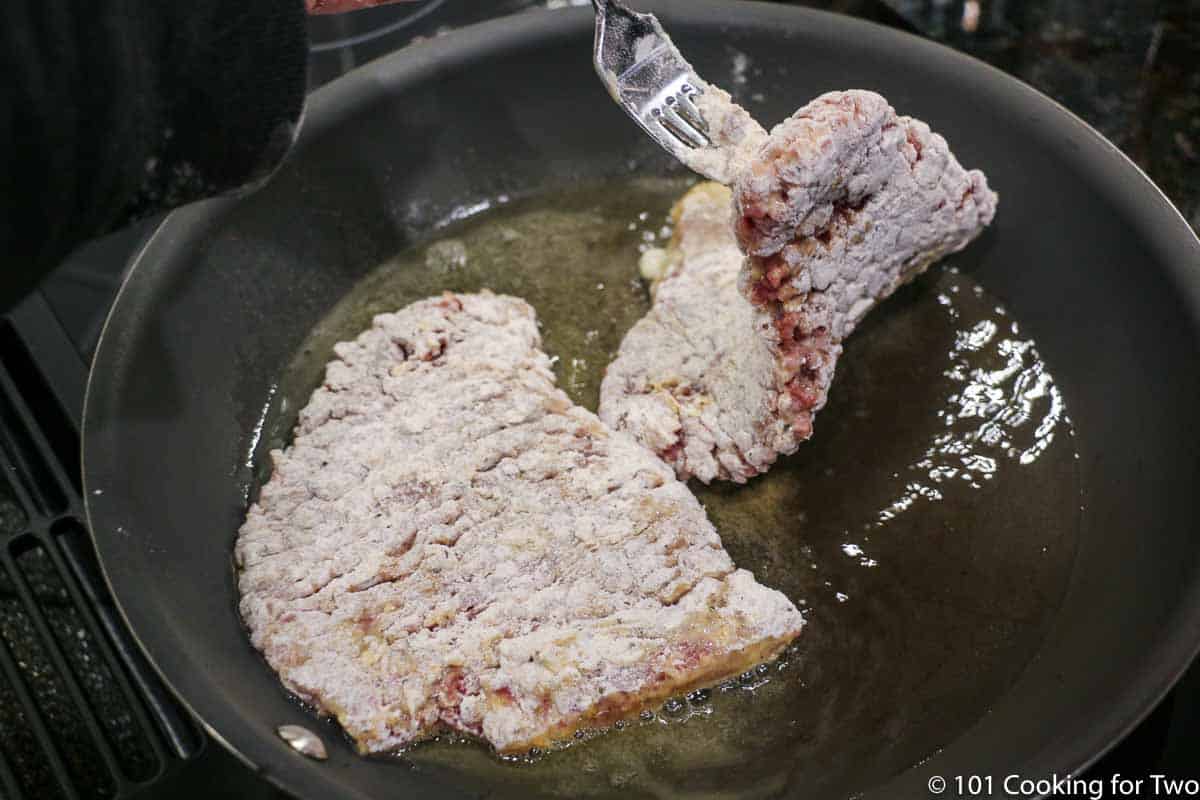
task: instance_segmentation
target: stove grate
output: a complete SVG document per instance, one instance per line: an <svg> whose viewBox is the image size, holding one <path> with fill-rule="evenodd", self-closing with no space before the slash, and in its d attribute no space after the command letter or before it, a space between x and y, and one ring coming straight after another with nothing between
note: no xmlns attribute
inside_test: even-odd
<svg viewBox="0 0 1200 800"><path fill-rule="evenodd" d="M205 741L196 725L168 695L127 632L105 584L83 523L78 481L78 412L81 397L61 398L37 368L35 358L57 347L60 354L74 353L64 332L39 296L0 322L0 737L0 795L6 798L132 798L201 753ZM31 346L14 320L36 318L39 341ZM74 356L77 373L84 365Z"/></svg>

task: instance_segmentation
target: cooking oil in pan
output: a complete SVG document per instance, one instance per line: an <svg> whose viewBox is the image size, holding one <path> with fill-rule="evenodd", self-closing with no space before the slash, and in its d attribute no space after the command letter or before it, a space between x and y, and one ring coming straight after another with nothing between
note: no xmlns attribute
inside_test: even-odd
<svg viewBox="0 0 1200 800"><path fill-rule="evenodd" d="M807 613L808 626L788 653L719 686L671 701L612 731L583 733L577 745L513 762L498 759L484 746L454 738L419 745L400 755L409 767L506 794L572 797L764 797L799 788L805 796L845 796L899 773L954 740L1001 698L1039 647L1063 595L1075 551L1081 495L1070 424L1062 398L1031 340L987 291L953 268L953 257L876 309L847 343L826 408L818 415L812 440L747 485L693 485L736 563L785 593ZM603 373L625 333L650 307L637 271L638 252L668 236L666 212L688 185L680 180L625 182L507 204L441 231L440 238L381 267L342 302L314 332L279 386L285 409L264 432L278 447L319 379L333 343L357 336L374 315L441 292L491 290L524 298L535 306L559 382L575 402L594 410Z"/></svg>

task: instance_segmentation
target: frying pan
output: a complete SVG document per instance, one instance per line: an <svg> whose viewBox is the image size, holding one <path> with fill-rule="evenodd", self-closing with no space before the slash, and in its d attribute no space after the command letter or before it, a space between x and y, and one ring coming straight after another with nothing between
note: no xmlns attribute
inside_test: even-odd
<svg viewBox="0 0 1200 800"><path fill-rule="evenodd" d="M215 200L174 213L145 247L120 292L96 355L87 398L83 460L90 521L103 567L127 621L164 679L219 740L280 788L304 798L420 796L492 790L455 773L362 758L290 699L248 643L237 613L231 542L245 512L263 407L281 370L314 324L373 267L419 240L457 207L504 193L523 196L553 186L631 172L663 172L669 167L606 97L590 67L591 15L580 10L525 14L472 27L376 62L315 93L294 155L268 186L247 198ZM865 790L865 797L926 797L930 775L1062 775L1083 769L1140 720L1186 668L1200 640L1199 499L1200 445L1200 246L1187 225L1149 180L1108 142L1051 100L977 61L916 38L849 18L789 7L699 0L647 0L703 75L719 84L733 84L727 46L753 55L758 64L788 67L759 76L767 100L754 111L771 124L820 91L848 87L875 88L903 112L926 119L952 142L963 164L984 168L1003 197L995 231L958 261L1010 307L1054 367L1074 420L1086 502L1074 572L1050 634L1022 676L982 720L920 765ZM322 763L298 756L274 732L285 722L321 729L331 757Z"/></svg>

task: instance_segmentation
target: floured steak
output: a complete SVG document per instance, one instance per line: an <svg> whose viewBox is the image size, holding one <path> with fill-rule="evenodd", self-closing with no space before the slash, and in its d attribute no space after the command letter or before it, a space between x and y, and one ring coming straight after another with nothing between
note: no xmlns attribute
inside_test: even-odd
<svg viewBox="0 0 1200 800"><path fill-rule="evenodd" d="M653 309L626 334L616 359L609 365L601 389L599 417L611 427L628 432L670 465L681 479L744 481L768 468L779 453L792 453L808 431L794 428L775 413L775 359L767 337L756 328L756 311L739 292L738 279L743 260L731 223L731 190L717 183L702 183L688 192L672 210L674 232L666 257L666 274L653 286Z"/></svg>
<svg viewBox="0 0 1200 800"><path fill-rule="evenodd" d="M767 332L776 360L779 417L800 431L811 429L812 416L824 405L842 343L871 308L943 256L962 249L992 221L998 201L980 170L966 171L954 157L944 139L919 120L898 116L884 98L867 90L823 94L777 127L735 183L738 240L748 259L742 280L746 296L760 311L759 328Z"/></svg>
<svg viewBox="0 0 1200 800"><path fill-rule="evenodd" d="M732 184L735 210L721 208L718 190L704 184L682 200L675 212L677 229L651 312L628 333L602 387L601 416L609 425L627 431L674 468L680 478L744 480L769 468L779 454L790 454L813 433L813 416L825 405L843 341L872 308L945 254L962 249L992 221L998 200L981 172L964 170L943 139L918 120L898 116L883 97L867 91L832 92L817 98L767 135L725 93L708 86L699 104L713 125L715 146L685 155L692 169Z"/></svg>
<svg viewBox="0 0 1200 800"><path fill-rule="evenodd" d="M484 293L428 299L377 319L358 339L337 345L324 382L301 413L292 446L272 453L274 470L239 533L236 549L242 613L254 643L290 690L338 720L363 752L388 751L449 728L481 737L502 752L518 752L563 738L582 726L608 724L673 694L724 679L774 655L799 633L804 621L789 599L734 567L699 503L659 459L556 390L531 307L521 300Z"/></svg>

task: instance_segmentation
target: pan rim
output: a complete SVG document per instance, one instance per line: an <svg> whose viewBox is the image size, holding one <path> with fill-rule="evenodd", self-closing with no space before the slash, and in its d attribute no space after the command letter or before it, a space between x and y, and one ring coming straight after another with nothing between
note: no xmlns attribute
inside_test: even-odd
<svg viewBox="0 0 1200 800"><path fill-rule="evenodd" d="M93 499L92 480L96 469L90 458L96 448L89 447L89 432L100 425L95 386L98 363L111 357L113 328L134 282L149 269L146 262L161 240L237 203L238 197L221 197L175 211L162 221L132 258L102 328L86 384L80 442L84 516L95 545L100 569L121 619L159 678L209 735L247 767L278 788L299 797L311 796L313 785L305 783L301 770L276 770L256 762L205 718L166 672L142 638L116 588L95 532L101 516ZM434 40L415 44L362 66L311 94L306 104L298 141L335 122L340 104L354 105L357 89L375 82L383 75L401 71L417 82L436 67L447 41L460 50L478 54L508 48L567 30L592 16L589 8L527 12L471 25ZM1147 654L1146 667L1128 682L1142 690L1127 692L1105 717L1112 724L1102 730L1097 726L1060 749L1073 755L1070 774L1078 774L1098 761L1154 710L1200 653L1200 637L1183 633L1189 626L1200 629L1200 582L1183 595L1173 616L1175 622ZM899 47L920 49L937 58L953 60L983 76L1018 89L1032 102L1042 104L1103 148L1113 166L1130 170L1159 200L1157 213L1164 223L1178 227L1183 242L1200 254L1200 238L1181 212L1144 170L1105 136L1067 107L1025 82L977 58L916 35L862 19L821 10L777 5L759 1L739 3L739 7L754 7L762 13L841 25L893 39ZM728 9L728 4L718 0L651 0L650 4L677 16L685 9ZM342 787L360 798L367 795Z"/></svg>

